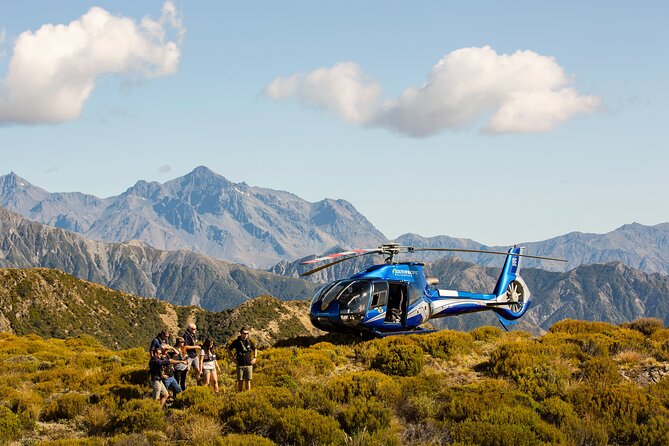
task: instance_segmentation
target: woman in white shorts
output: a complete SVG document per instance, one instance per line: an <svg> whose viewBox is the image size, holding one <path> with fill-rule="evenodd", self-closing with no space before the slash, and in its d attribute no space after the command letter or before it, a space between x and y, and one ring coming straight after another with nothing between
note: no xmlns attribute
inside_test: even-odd
<svg viewBox="0 0 669 446"><path fill-rule="evenodd" d="M218 379L218 373L220 373L220 368L216 360L215 348L215 344L213 340L208 337L204 342L200 351L199 359L200 361L200 366L205 378L205 386L212 385L215 394L219 391Z"/></svg>

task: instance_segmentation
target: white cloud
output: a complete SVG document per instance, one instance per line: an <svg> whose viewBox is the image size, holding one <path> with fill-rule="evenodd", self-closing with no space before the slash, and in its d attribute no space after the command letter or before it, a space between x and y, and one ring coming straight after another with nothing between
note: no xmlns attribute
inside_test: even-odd
<svg viewBox="0 0 669 446"><path fill-rule="evenodd" d="M112 15L104 9L93 7L84 15L68 24L45 24L36 31L24 31L15 41L6 76L0 83L0 124L15 123L29 124L58 123L75 119L80 116L83 105L94 89L96 81L101 75L112 74L149 78L173 74L178 67L183 36L185 32L176 9L171 1L166 1L162 9L161 17L157 20L146 17L138 24L131 18Z"/></svg>
<svg viewBox="0 0 669 446"><path fill-rule="evenodd" d="M454 130L469 127L482 120L486 120L483 130L490 133L521 133L550 131L562 122L578 114L591 112L599 108L600 98L593 96L582 96L569 86L571 80L553 58L530 51L518 51L511 55L499 54L488 46L480 48L465 48L449 53L433 67L424 86L407 88L398 98L380 103L381 89L377 83L363 74L356 63L349 62L316 70L308 74L275 79L264 91L272 98L281 99L294 96L304 103L333 111L345 121L368 126L383 127L413 137L427 137L449 129Z"/></svg>
<svg viewBox="0 0 669 446"><path fill-rule="evenodd" d="M332 111L346 121L358 124L364 124L372 118L380 97L381 89L377 83L362 73L359 66L351 61L337 64L330 68L320 68L306 75L294 75L287 78L280 77L273 80L265 89L266 94L275 99L280 99L296 95L303 104Z"/></svg>

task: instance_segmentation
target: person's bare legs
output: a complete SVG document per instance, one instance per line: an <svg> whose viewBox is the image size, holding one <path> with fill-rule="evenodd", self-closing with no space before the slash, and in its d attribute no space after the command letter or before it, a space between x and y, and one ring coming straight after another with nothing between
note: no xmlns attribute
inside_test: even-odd
<svg viewBox="0 0 669 446"><path fill-rule="evenodd" d="M208 382L211 378L211 382L214 392L214 393L218 393L219 389L217 373L216 369L214 369L207 375Z"/></svg>
<svg viewBox="0 0 669 446"><path fill-rule="evenodd" d="M244 390L248 391L251 390L251 380L246 380L244 381L243 382L244 386Z"/></svg>

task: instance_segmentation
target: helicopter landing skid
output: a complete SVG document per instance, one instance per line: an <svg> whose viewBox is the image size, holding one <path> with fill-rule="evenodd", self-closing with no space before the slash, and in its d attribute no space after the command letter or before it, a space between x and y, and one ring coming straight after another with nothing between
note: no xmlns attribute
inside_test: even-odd
<svg viewBox="0 0 669 446"><path fill-rule="evenodd" d="M375 329L371 330L372 334L378 337L385 337L393 335L403 335L418 334L422 334L433 333L439 330L433 329L428 329L417 327L417 328L400 331L380 331Z"/></svg>

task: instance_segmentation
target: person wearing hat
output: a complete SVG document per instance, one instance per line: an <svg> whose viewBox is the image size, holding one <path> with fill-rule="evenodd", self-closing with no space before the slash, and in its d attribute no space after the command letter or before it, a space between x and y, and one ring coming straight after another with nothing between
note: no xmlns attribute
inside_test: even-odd
<svg viewBox="0 0 669 446"><path fill-rule="evenodd" d="M253 366L256 362L257 358L257 350L255 344L249 338L249 331L247 327L242 327L240 334L230 345L228 349L232 360L236 362L237 368L237 391L251 390L251 385Z"/></svg>
<svg viewBox="0 0 669 446"><path fill-rule="evenodd" d="M202 372L199 365L198 354L200 347L197 340L196 333L197 328L195 323L190 322L187 327L183 336L185 346L187 353L187 358L189 369L193 367L196 380L198 380Z"/></svg>

